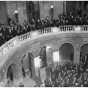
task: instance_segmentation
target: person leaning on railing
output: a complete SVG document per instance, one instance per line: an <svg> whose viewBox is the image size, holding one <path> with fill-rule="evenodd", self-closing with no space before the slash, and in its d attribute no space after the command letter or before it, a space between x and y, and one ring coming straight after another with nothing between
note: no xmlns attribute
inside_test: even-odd
<svg viewBox="0 0 88 88"><path fill-rule="evenodd" d="M3 44L7 41L16 36L19 36L28 32L38 30L42 30L46 29L50 27L56 27L68 25L88 25L88 16L84 16L77 14L74 15L72 12L68 12L70 13L64 14L59 15L57 19L54 19L50 20L49 17L43 18L40 19L40 18L36 20L33 18L32 18L30 22L23 22L25 23L21 25L17 23L13 22L13 20L11 20L9 25L7 25L1 24L0 27L0 32L1 36L0 34L0 40L2 41L2 45ZM61 30L64 30L64 29L64 28L63 26ZM65 30L67 30L69 29L65 29Z"/></svg>

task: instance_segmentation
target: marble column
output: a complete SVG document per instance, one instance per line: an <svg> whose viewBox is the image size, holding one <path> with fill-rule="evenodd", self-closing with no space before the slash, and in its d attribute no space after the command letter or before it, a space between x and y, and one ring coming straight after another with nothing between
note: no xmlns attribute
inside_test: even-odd
<svg viewBox="0 0 88 88"><path fill-rule="evenodd" d="M47 50L46 51L47 63L47 64L49 67L52 63L53 65L53 50L51 48Z"/></svg>
<svg viewBox="0 0 88 88"><path fill-rule="evenodd" d="M74 63L77 63L78 64L80 60L80 48L79 44L76 44L74 47Z"/></svg>
<svg viewBox="0 0 88 88"><path fill-rule="evenodd" d="M31 73L33 78L34 77L36 76L36 69L34 63L34 59L32 59L32 73Z"/></svg>

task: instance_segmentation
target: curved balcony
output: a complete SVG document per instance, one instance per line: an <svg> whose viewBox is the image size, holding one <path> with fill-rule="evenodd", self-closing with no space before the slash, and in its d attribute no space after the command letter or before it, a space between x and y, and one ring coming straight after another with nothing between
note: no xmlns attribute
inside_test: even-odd
<svg viewBox="0 0 88 88"><path fill-rule="evenodd" d="M14 48L17 44L22 42L27 39L33 39L35 37L43 36L44 34L49 35L47 34L61 33L87 33L88 29L88 25L77 26L67 25L68 26L64 25L66 26L61 26L57 28L58 27L45 28L41 30L33 31L30 32L22 35L20 36L18 36L10 40L0 47L0 56L3 56L8 53L10 49Z"/></svg>
<svg viewBox="0 0 88 88"><path fill-rule="evenodd" d="M0 69L0 72L5 73L5 77L7 72L6 68L7 70L9 66L9 64L11 64L13 59L17 59L16 60L12 62L17 62L17 61L19 62L20 60L22 56L20 55L18 56L19 52L21 52L22 49L26 54L26 52L24 51L35 49L35 51L33 51L34 55L36 51L37 55L35 56L39 55L40 49L40 47L44 47L45 44L48 48L46 49L49 49L51 44L51 47L54 51L58 51L58 49L62 52L65 50L62 50L64 46L67 46L67 48L69 44L70 48L69 54L71 50L72 53L74 53L74 59L73 57L74 61L74 62L78 62L77 59L80 55L80 52L81 50L83 54L85 52L83 51L85 47L82 45L87 44L88 44L88 40L86 43L85 41L87 40L88 36L88 27L87 25L81 26L75 26L70 25L66 26L61 26L57 28L57 27L46 28L41 30L33 31L30 32L22 35L21 36L17 36L14 38L10 40L0 47L0 67L1 69L4 65L4 68L2 70ZM49 55L48 53L47 58L48 56L48 62L50 62L49 59L53 58L49 56L53 56L51 54ZM57 52L54 54L59 53ZM17 68L20 66L18 65L17 65L18 67ZM82 50L81 48L82 46ZM21 56L20 58L19 56L20 56ZM1 75L0 77L2 77ZM19 61L18 60L19 58Z"/></svg>

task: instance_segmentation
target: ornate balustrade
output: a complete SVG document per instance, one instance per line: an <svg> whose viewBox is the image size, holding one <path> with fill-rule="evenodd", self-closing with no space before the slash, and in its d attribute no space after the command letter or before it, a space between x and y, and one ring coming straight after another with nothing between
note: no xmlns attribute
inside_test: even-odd
<svg viewBox="0 0 88 88"><path fill-rule="evenodd" d="M31 37L30 35L30 31L29 33L24 34L20 36L18 36L18 39L22 41Z"/></svg>
<svg viewBox="0 0 88 88"><path fill-rule="evenodd" d="M45 28L41 30L39 30L40 35L41 34L50 33L51 32L51 28L49 27L50 28Z"/></svg>
<svg viewBox="0 0 88 88"><path fill-rule="evenodd" d="M88 25L83 25L85 26L81 26L81 31L88 31Z"/></svg>
<svg viewBox="0 0 88 88"><path fill-rule="evenodd" d="M18 43L23 41L27 39L32 39L35 35L39 36L40 35L52 33L57 32L55 33L59 32L63 33L64 31L65 33L72 32L77 32L77 31L81 32L85 31L84 32L88 31L88 25L76 26L69 25L65 26L61 26L57 28L58 27L51 27L53 28L48 27L50 28L45 28L40 30L34 31L24 34L20 36L18 36L10 40L0 47L0 55L2 56L8 53L6 52L9 52L9 49L11 49L15 47Z"/></svg>
<svg viewBox="0 0 88 88"><path fill-rule="evenodd" d="M66 26L60 26L60 31L74 31L74 29L75 31L74 26L70 25Z"/></svg>

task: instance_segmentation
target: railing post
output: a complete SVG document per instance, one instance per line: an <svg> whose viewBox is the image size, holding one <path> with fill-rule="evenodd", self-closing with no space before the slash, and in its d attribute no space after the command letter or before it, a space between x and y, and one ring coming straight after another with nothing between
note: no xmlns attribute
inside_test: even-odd
<svg viewBox="0 0 88 88"><path fill-rule="evenodd" d="M66 26L65 25L66 30L64 31L68 31L68 27Z"/></svg>
<svg viewBox="0 0 88 88"><path fill-rule="evenodd" d="M88 32L88 27L86 27L86 28Z"/></svg>

